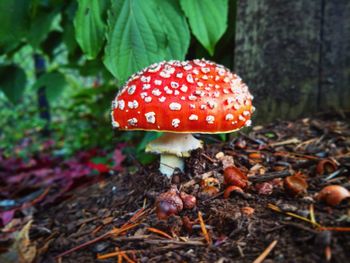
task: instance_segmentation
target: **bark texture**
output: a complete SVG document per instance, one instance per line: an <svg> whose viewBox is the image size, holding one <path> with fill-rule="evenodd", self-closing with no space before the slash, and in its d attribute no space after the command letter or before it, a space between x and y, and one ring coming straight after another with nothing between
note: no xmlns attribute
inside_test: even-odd
<svg viewBox="0 0 350 263"><path fill-rule="evenodd" d="M297 0L293 1L283 0L248 0L237 2L237 25L235 55L235 71L240 75L250 88L255 97L254 104L257 109L256 119L260 121L269 121L279 118L294 118L307 115L322 110L350 108L350 51L350 1L344 0L335 1L319 0L310 1L306 0Z"/></svg>

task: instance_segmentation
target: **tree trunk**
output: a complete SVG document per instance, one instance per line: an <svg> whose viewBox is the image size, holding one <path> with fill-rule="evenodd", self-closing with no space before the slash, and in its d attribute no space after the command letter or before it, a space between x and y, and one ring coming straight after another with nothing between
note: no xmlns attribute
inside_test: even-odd
<svg viewBox="0 0 350 263"><path fill-rule="evenodd" d="M235 55L235 71L240 75L250 88L255 97L254 103L257 109L256 118L260 121L269 121L279 118L293 118L309 115L320 110L328 110L332 107L339 108L350 108L349 88L350 58L349 54L350 46L350 2L345 0L335 1L317 0L313 1L303 0L287 1L261 0L249 0L245 1L238 1L237 10L237 25Z"/></svg>

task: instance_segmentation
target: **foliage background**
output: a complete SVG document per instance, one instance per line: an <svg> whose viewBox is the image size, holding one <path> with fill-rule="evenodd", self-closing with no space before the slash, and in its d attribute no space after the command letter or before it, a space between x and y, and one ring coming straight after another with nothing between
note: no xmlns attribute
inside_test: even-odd
<svg viewBox="0 0 350 263"><path fill-rule="evenodd" d="M117 91L131 74L154 62L173 59L180 60L205 57L232 68L233 60L236 4L234 0L79 0L72 1L54 0L13 0L15 1L0 1L0 91L1 118L0 123L0 148L4 156L16 155L23 156L39 151L44 141L50 140L54 142L56 155L68 156L82 149L98 148L111 149L119 142L128 141L127 151L145 162L149 159L141 153L146 143L154 137L153 133L133 132L113 132L110 123L110 103Z"/></svg>

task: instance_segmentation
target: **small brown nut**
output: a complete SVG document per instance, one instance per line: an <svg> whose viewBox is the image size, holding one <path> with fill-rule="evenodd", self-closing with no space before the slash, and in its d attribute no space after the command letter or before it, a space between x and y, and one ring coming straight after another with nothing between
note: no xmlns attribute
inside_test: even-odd
<svg viewBox="0 0 350 263"><path fill-rule="evenodd" d="M184 208L187 209L193 209L196 205L196 197L192 195L188 194L184 192L180 192L180 198L182 199Z"/></svg>
<svg viewBox="0 0 350 263"><path fill-rule="evenodd" d="M319 161L316 167L316 170L317 174L321 175L325 174L329 174L333 172L337 169L337 164L331 160L329 159L323 159Z"/></svg>
<svg viewBox="0 0 350 263"><path fill-rule="evenodd" d="M243 191L240 187L233 185L231 185L227 187L224 192L224 198L227 199L230 197L231 193L235 192L236 193L243 193Z"/></svg>
<svg viewBox="0 0 350 263"><path fill-rule="evenodd" d="M338 185L330 185L325 187L316 195L317 200L325 201L328 205L335 206L339 204L345 199L350 197L350 194L348 190L342 186Z"/></svg>
<svg viewBox="0 0 350 263"><path fill-rule="evenodd" d="M224 180L227 185L233 185L237 186L241 188L245 188L247 185L248 180L246 175L238 168L234 166L231 166L224 169Z"/></svg>
<svg viewBox="0 0 350 263"><path fill-rule="evenodd" d="M283 184L285 189L290 195L295 196L304 194L307 191L308 185L302 174L298 172L294 174L294 175L286 177L284 180L284 184Z"/></svg>
<svg viewBox="0 0 350 263"><path fill-rule="evenodd" d="M157 199L156 200L156 209L157 217L160 219L166 219L171 216L174 215L178 214L183 208L183 202L178 193L176 189L172 188L170 190L159 195Z"/></svg>

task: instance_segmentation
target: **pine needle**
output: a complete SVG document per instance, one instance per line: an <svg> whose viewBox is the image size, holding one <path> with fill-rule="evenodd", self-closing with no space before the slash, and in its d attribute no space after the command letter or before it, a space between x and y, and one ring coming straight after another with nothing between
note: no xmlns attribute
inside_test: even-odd
<svg viewBox="0 0 350 263"><path fill-rule="evenodd" d="M115 237L139 225L138 221L141 221L141 217L147 212L147 210L143 208L142 208L136 212L128 221L119 228L115 228L94 239L91 240L65 251L55 257L59 258L86 247L92 244L112 236ZM112 253L116 253L118 252L114 252Z"/></svg>
<svg viewBox="0 0 350 263"><path fill-rule="evenodd" d="M129 263L136 263L134 260L130 259L130 256L129 258L125 252L121 252L123 253L121 254L124 259Z"/></svg>
<svg viewBox="0 0 350 263"><path fill-rule="evenodd" d="M310 219L312 223L313 224L315 225L316 223L317 225L314 212L314 205L312 204L311 203L309 208L310 214Z"/></svg>
<svg viewBox="0 0 350 263"><path fill-rule="evenodd" d="M285 212L275 205L274 205L270 203L268 204L268 208L277 212L282 213L286 215L292 216L293 217L307 222L312 224L312 225L317 227L321 227L321 225L316 222L314 222L311 220L307 218L291 212Z"/></svg>
<svg viewBox="0 0 350 263"><path fill-rule="evenodd" d="M168 234L158 229L152 227L148 227L147 230L149 230L149 231L160 235L169 239L172 239L172 237Z"/></svg>
<svg viewBox="0 0 350 263"><path fill-rule="evenodd" d="M208 245L211 245L212 243L211 237L209 235L207 230L203 219L202 214L199 210L198 212L198 217L200 224L201 229L204 237Z"/></svg>
<svg viewBox="0 0 350 263"><path fill-rule="evenodd" d="M101 255L98 254L97 257L97 259L101 260L108 259L115 257L118 257L118 263L119 263L119 257L121 258L125 258L127 261L130 260L133 262L127 255L127 253L133 253L136 251L134 250L129 250L121 251L119 248L118 250L114 252L108 253ZM125 257L125 255L129 258L127 259Z"/></svg>
<svg viewBox="0 0 350 263"><path fill-rule="evenodd" d="M260 256L256 258L253 262L254 263L259 263L263 262L268 255L269 255L272 250L276 245L278 241L276 240L275 240L259 255Z"/></svg>
<svg viewBox="0 0 350 263"><path fill-rule="evenodd" d="M285 212L275 205L270 203L268 204L268 208L274 211L287 215L291 216L300 220L302 220L311 224L318 230L323 231L327 230L328 231L348 232L350 232L350 227L341 227L323 226L316 222L315 218L314 209L313 205L310 206L310 219L307 218L296 214L291 212Z"/></svg>

